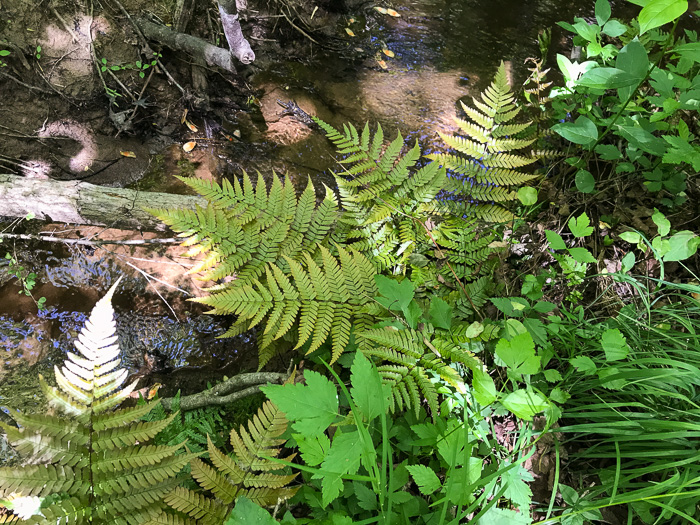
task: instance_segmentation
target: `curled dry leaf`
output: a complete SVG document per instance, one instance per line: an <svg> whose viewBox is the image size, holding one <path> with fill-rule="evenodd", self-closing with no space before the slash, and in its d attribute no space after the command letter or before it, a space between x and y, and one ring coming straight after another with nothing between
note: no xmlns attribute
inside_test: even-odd
<svg viewBox="0 0 700 525"><path fill-rule="evenodd" d="M388 49L385 48L381 51L388 57L393 58L395 55L396 54L392 51Z"/></svg>
<svg viewBox="0 0 700 525"><path fill-rule="evenodd" d="M198 128L188 120L185 120L185 123L188 128L191 131L196 133L198 130Z"/></svg>
<svg viewBox="0 0 700 525"><path fill-rule="evenodd" d="M386 70L388 67L385 61L379 58L375 58L377 62L381 68Z"/></svg>
<svg viewBox="0 0 700 525"><path fill-rule="evenodd" d="M345 28L346 33L350 36L353 37L355 37L356 36L353 31L349 28Z"/></svg>
<svg viewBox="0 0 700 525"><path fill-rule="evenodd" d="M185 152L190 152L196 147L197 143L195 141L192 141L185 143L182 148Z"/></svg>
<svg viewBox="0 0 700 525"><path fill-rule="evenodd" d="M125 157L134 158L136 158L136 154L132 151L120 151L120 154Z"/></svg>
<svg viewBox="0 0 700 525"><path fill-rule="evenodd" d="M233 136L239 139L241 138L241 131L238 129L237 129L233 132Z"/></svg>

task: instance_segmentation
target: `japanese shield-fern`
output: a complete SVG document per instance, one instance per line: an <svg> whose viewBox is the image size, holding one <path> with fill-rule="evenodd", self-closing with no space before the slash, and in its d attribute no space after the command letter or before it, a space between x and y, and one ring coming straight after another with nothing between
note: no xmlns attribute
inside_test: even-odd
<svg viewBox="0 0 700 525"><path fill-rule="evenodd" d="M55 367L55 375L58 388L49 386L40 375L40 385L51 406L65 415L12 413L21 429L0 423L10 442L22 455L29 456L27 466L0 468L0 496L14 499L9 506L16 506L18 497L38 497L44 500L39 512L18 523L103 524L143 524L161 512L163 496L178 484L176 475L193 456L189 454L175 455L182 446L148 446L144 444L164 428L172 419L146 423L138 421L156 404L114 410L134 389L136 382L122 389L128 371L118 368L120 361L111 299L117 284L97 303L75 343L80 355L69 353L62 369Z"/></svg>

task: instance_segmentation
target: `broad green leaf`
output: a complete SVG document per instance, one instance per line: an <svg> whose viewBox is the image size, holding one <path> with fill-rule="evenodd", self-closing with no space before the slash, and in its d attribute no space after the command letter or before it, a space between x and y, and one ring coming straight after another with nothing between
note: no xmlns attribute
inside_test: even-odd
<svg viewBox="0 0 700 525"><path fill-rule="evenodd" d="M253 502L245 496L239 496L236 500L235 506L224 525L277 525L278 522L272 517L268 511Z"/></svg>
<svg viewBox="0 0 700 525"><path fill-rule="evenodd" d="M596 0L595 7L595 15L598 25L603 26L607 22L611 15L611 8L610 4L608 0Z"/></svg>
<svg viewBox="0 0 700 525"><path fill-rule="evenodd" d="M486 371L482 369L476 368L472 372L472 386L474 390L474 395L478 403L483 406L487 406L494 402L497 396L497 393L494 381Z"/></svg>
<svg viewBox="0 0 700 525"><path fill-rule="evenodd" d="M620 238L623 240L632 244L638 244L641 242L642 238L640 234L636 232L631 231L627 231L620 234Z"/></svg>
<svg viewBox="0 0 700 525"><path fill-rule="evenodd" d="M586 146L594 143L598 137L598 130L595 124L588 118L584 116L579 116L575 122L566 122L553 126L551 129L564 138L574 143Z"/></svg>
<svg viewBox="0 0 700 525"><path fill-rule="evenodd" d="M650 0L641 11L638 17L640 28L640 35L651 29L656 28L673 21L687 11L688 7L688 0Z"/></svg>
<svg viewBox="0 0 700 525"><path fill-rule="evenodd" d="M575 237L580 238L585 237L593 233L593 227L590 226L590 220L585 212L577 218L572 217L568 223L570 230Z"/></svg>
<svg viewBox="0 0 700 525"><path fill-rule="evenodd" d="M517 194L518 198L522 204L527 206L537 204L537 191L534 187L525 186L520 188L519 187Z"/></svg>
<svg viewBox="0 0 700 525"><path fill-rule="evenodd" d="M358 350L351 368L351 381L352 387L350 392L354 402L361 414L365 416L366 420L370 421L379 416L385 411L388 406L388 396L390 392L387 386L383 385L381 378L374 365Z"/></svg>
<svg viewBox="0 0 700 525"><path fill-rule="evenodd" d="M617 160L622 158L622 154L617 146L609 144L600 144L595 147L595 151L599 156L603 160Z"/></svg>
<svg viewBox="0 0 700 525"><path fill-rule="evenodd" d="M671 225L670 221L666 218L664 214L659 211L658 209L654 208L654 212L652 216L652 220L656 225L658 229L658 234L662 236L667 235L670 231Z"/></svg>
<svg viewBox="0 0 700 525"><path fill-rule="evenodd" d="M594 361L590 358L586 356L577 356L569 360L571 365L575 367L578 370L585 373L594 373L597 367Z"/></svg>
<svg viewBox="0 0 700 525"><path fill-rule="evenodd" d="M406 467L421 493L425 495L429 495L439 489L442 485L439 478L432 469L424 465L407 465Z"/></svg>
<svg viewBox="0 0 700 525"><path fill-rule="evenodd" d="M544 396L530 389L520 389L511 393L502 400L503 406L519 418L527 421L531 421L533 416L543 411L551 405Z"/></svg>
<svg viewBox="0 0 700 525"><path fill-rule="evenodd" d="M619 37L624 34L627 30L627 26L617 20L612 19L607 22L602 29L603 33L613 38Z"/></svg>
<svg viewBox="0 0 700 525"><path fill-rule="evenodd" d="M592 193L595 189L595 180L593 176L589 171L584 169L577 170L575 177L575 184L578 190L583 193Z"/></svg>
<svg viewBox="0 0 700 525"><path fill-rule="evenodd" d="M322 463L330 448L330 440L324 432L308 438L300 434L292 434L292 436L296 442L305 464L309 466L316 466Z"/></svg>
<svg viewBox="0 0 700 525"><path fill-rule="evenodd" d="M312 370L308 370L303 374L307 384L270 385L259 388L286 416L288 420L293 422L292 427L298 432L306 436L315 436L325 431L338 415L338 400L336 386L324 376Z"/></svg>
<svg viewBox="0 0 700 525"><path fill-rule="evenodd" d="M634 266L636 262L636 258L634 252L631 251L622 258L621 263L621 269L620 271L624 273L630 271Z"/></svg>
<svg viewBox="0 0 700 525"><path fill-rule="evenodd" d="M595 24L589 24L584 20L580 18L576 18L576 23L572 25L575 32L580 36L589 42L593 42L597 40L600 33L600 27Z"/></svg>
<svg viewBox="0 0 700 525"><path fill-rule="evenodd" d="M453 309L448 303L441 298L436 296L431 299L430 307L428 312L431 324L435 327L450 330L452 323L452 319Z"/></svg>
<svg viewBox="0 0 700 525"><path fill-rule="evenodd" d="M508 316L522 316L521 311L530 306L526 299L519 297L510 297L508 298L490 298L491 302L503 313Z"/></svg>
<svg viewBox="0 0 700 525"><path fill-rule="evenodd" d="M632 84L626 87L621 87L618 91L618 95L622 101L626 101L631 95L646 76L649 66L649 62L646 50L636 38L621 49L616 59L616 67L626 72L634 81Z"/></svg>
<svg viewBox="0 0 700 525"><path fill-rule="evenodd" d="M616 133L626 139L634 146L645 152L658 156L663 155L667 149L666 143L660 138L653 135L641 127L628 125L618 125Z"/></svg>
<svg viewBox="0 0 700 525"><path fill-rule="evenodd" d="M469 325L464 334L465 337L470 339L478 337L484 330L484 325L478 321L474 321Z"/></svg>
<svg viewBox="0 0 700 525"><path fill-rule="evenodd" d="M370 511L376 510L378 506L377 496L375 492L366 485L364 482L354 481L352 483L354 493L358 500L359 507L365 510Z"/></svg>
<svg viewBox="0 0 700 525"><path fill-rule="evenodd" d="M391 310L400 311L408 307L414 296L414 287L410 280L405 279L399 283L397 280L381 275L375 275L375 281L378 291L383 297L376 298L379 303Z"/></svg>
<svg viewBox="0 0 700 525"><path fill-rule="evenodd" d="M630 350L625 337L618 329L606 329L602 335L601 342L607 361L614 361L624 359Z"/></svg>
<svg viewBox="0 0 700 525"><path fill-rule="evenodd" d="M687 259L695 254L700 243L700 238L695 233L685 230L677 233L670 237L668 240L670 247L668 252L664 255L663 259L665 262L680 261Z"/></svg>
<svg viewBox="0 0 700 525"><path fill-rule="evenodd" d="M323 472L314 474L314 478L322 477L322 498L325 507L338 497L343 486L341 477L346 474L356 474L359 469L362 455L364 451L359 432L355 430L347 433L336 432L329 452L321 466Z"/></svg>
<svg viewBox="0 0 700 525"><path fill-rule="evenodd" d="M514 337L509 341L505 339L501 339L496 346L495 351L496 355L502 362L502 366L506 366L511 373L528 375L540 372L540 357L535 354L535 345L531 335L527 332Z"/></svg>
<svg viewBox="0 0 700 525"><path fill-rule="evenodd" d="M609 67L597 67L586 72L578 79L577 84L594 89L615 89L635 84L635 79L626 72L617 68Z"/></svg>
<svg viewBox="0 0 700 525"><path fill-rule="evenodd" d="M597 262L597 261L590 252L590 251L585 248L581 247L577 247L573 248L569 248L568 251L571 257L578 262L584 264L590 263L593 264Z"/></svg>
<svg viewBox="0 0 700 525"><path fill-rule="evenodd" d="M453 503L457 505L465 505L473 501L473 496L467 489L473 486L481 478L481 474L483 467L483 459L479 457L468 457L466 463L457 468L453 468L449 469L447 474L448 482L445 486L445 497Z"/></svg>
<svg viewBox="0 0 700 525"><path fill-rule="evenodd" d="M416 300L412 300L407 307L401 308L407 323L413 329L417 328L418 324L420 320L423 315L423 312Z"/></svg>
<svg viewBox="0 0 700 525"><path fill-rule="evenodd" d="M555 250L566 249L567 247L562 238L558 233L549 230L545 230L545 234L548 241L551 249Z"/></svg>
<svg viewBox="0 0 700 525"><path fill-rule="evenodd" d="M565 403L572 396L566 392L565 392L559 388L554 388L549 395L550 399L558 403Z"/></svg>
<svg viewBox="0 0 700 525"><path fill-rule="evenodd" d="M693 169L700 171L700 147L691 145L688 140L679 136L671 135L665 135L662 137L672 148L664 154L663 159L664 163L680 164L684 162L693 166Z"/></svg>
<svg viewBox="0 0 700 525"><path fill-rule="evenodd" d="M505 485L506 489L503 495L514 503L523 512L529 515L529 507L532 502L532 492L527 482L533 481L534 477L521 464L504 472L501 477L501 484ZM510 465L510 462L505 461L500 465L503 467Z"/></svg>
<svg viewBox="0 0 700 525"><path fill-rule="evenodd" d="M554 369L548 369L543 371L543 374L547 382L555 382L563 380L561 374L558 370Z"/></svg>
<svg viewBox="0 0 700 525"><path fill-rule="evenodd" d="M529 514L530 513L517 512L513 510L500 508L493 506L474 523L474 525L529 525L533 522Z"/></svg>

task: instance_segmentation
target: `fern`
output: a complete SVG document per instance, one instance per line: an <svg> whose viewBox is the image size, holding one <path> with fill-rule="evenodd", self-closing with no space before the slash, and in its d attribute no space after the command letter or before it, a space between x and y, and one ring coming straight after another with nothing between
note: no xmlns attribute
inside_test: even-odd
<svg viewBox="0 0 700 525"><path fill-rule="evenodd" d="M450 363L460 363L471 370L483 367L482 363L472 354L460 349L452 343L439 337L431 340L425 335L412 329L398 330L393 327L365 330L358 334L360 349L364 355L380 359L383 363L376 367L384 382L392 388L392 394L390 408L392 412L412 409L418 418L421 403L424 398L433 416L438 413L438 395L435 384L431 379L431 372L452 386L459 387L463 384L463 380Z"/></svg>
<svg viewBox="0 0 700 525"><path fill-rule="evenodd" d="M284 257L291 275L286 275L280 268L271 264L265 270L265 283L255 280L249 284L232 287L196 300L213 308L209 313L218 314L237 314L238 320L224 336L231 335L254 327L265 320L265 328L259 337L260 353L260 367L264 366L271 356L266 350L272 347L273 342L293 331L297 349L309 342L308 353L313 352L330 336L332 343L332 362L339 357L349 341L353 320L360 319L366 315L361 310L376 294L373 266L360 253L350 253L338 246L339 259L332 256L329 250L320 246L322 268L307 252L303 265L289 257Z"/></svg>
<svg viewBox="0 0 700 525"><path fill-rule="evenodd" d="M511 123L520 111L506 78L505 67L502 62L492 83L481 95L481 100L473 99L473 107L461 103L462 108L469 120L455 119L462 135L451 136L440 133L442 139L451 151L445 154L436 154L427 156L446 167L450 173L443 198L451 203L452 212L458 211L457 215L468 215L491 222L504 222L514 217L502 204L517 197L512 187L524 184L538 177L519 170L539 160L538 155L530 153L519 153L535 142L534 127L531 122Z"/></svg>
<svg viewBox="0 0 700 525"><path fill-rule="evenodd" d="M279 456L281 447L286 440L281 438L287 428L287 420L274 404L267 401L249 422L247 430L242 424L238 432L231 430L230 440L235 456L231 457L220 450L209 440L208 449L211 466L198 458L191 461L192 475L202 488L214 497L209 497L184 488L178 488L166 497L166 502L174 509L190 516L203 525L221 525L238 497L244 496L261 506L273 505L294 495L299 487L287 487L297 475L287 475L278 473L284 467L272 459ZM171 523L175 525L186 522L170 518L165 514L150 523ZM282 459L289 462L293 459L292 455Z"/></svg>
<svg viewBox="0 0 700 525"><path fill-rule="evenodd" d="M445 184L446 171L433 162L419 168L421 150L417 143L402 154L404 142L400 133L388 144L384 144L384 134L380 125L373 136L367 124L360 134L354 126L346 125L342 133L314 116L314 121L322 128L326 135L336 146L339 154L347 156L338 162L345 168L341 173L335 174L343 213L338 230L347 238L349 245L371 259L381 269L389 268L399 272L410 254L427 241L424 229L421 224L425 214L435 209L432 203Z"/></svg>
<svg viewBox="0 0 700 525"><path fill-rule="evenodd" d="M163 506L162 497L178 483L176 475L194 454L175 455L182 445L170 447L144 446L143 443L151 439L169 423L172 417L162 421L145 423L138 420L154 408L157 402L137 407L114 410L134 389L136 382L122 389L128 371L118 368L120 361L111 300L118 281L97 304L75 343L80 355L69 353L62 369L54 367L58 388L50 387L40 375L40 384L51 406L69 416L12 414L21 429L0 423L10 442L20 453L30 456L25 467L0 469L0 495L18 494L46 498L39 512L21 523L84 523L141 524L158 514Z"/></svg>
<svg viewBox="0 0 700 525"><path fill-rule="evenodd" d="M300 261L305 253L315 255L318 244L325 243L337 218L338 208L334 193L326 187L326 197L317 208L315 190L310 180L301 196L297 198L292 183L274 176L269 192L260 173L255 186L244 172L242 185L237 179L232 184L226 179L220 184L195 178L179 178L210 201L206 208L169 210L165 209L147 209L185 238L183 245L191 247L186 256L205 255L188 273L203 272L203 280L215 280L234 275L242 283L250 283L262 275L269 263L286 268L285 256Z"/></svg>

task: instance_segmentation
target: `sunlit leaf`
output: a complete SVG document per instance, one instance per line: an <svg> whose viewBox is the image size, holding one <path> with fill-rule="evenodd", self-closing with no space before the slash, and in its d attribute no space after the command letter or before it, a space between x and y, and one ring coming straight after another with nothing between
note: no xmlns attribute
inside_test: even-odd
<svg viewBox="0 0 700 525"><path fill-rule="evenodd" d="M388 49L384 48L382 51L385 55L391 58L395 57L395 53L392 51Z"/></svg>
<svg viewBox="0 0 700 525"><path fill-rule="evenodd" d="M389 15L393 17L400 17L401 15L396 11L392 9L387 9L386 12Z"/></svg>
<svg viewBox="0 0 700 525"><path fill-rule="evenodd" d="M350 36L353 37L355 37L356 36L353 31L349 28L345 28L346 33Z"/></svg>
<svg viewBox="0 0 700 525"><path fill-rule="evenodd" d="M198 128L188 120L185 120L185 124L188 128L191 131L196 133L197 131L198 133Z"/></svg>
<svg viewBox="0 0 700 525"><path fill-rule="evenodd" d="M190 152L196 147L197 143L195 141L192 141L185 143L182 148L185 152Z"/></svg>
<svg viewBox="0 0 700 525"><path fill-rule="evenodd" d="M120 151L120 154L125 157L134 158L136 158L136 154L132 151Z"/></svg>

